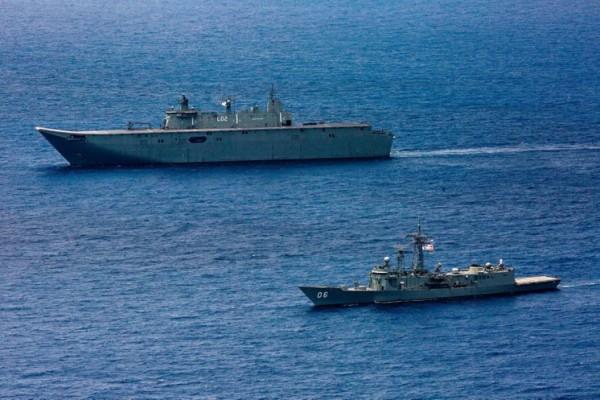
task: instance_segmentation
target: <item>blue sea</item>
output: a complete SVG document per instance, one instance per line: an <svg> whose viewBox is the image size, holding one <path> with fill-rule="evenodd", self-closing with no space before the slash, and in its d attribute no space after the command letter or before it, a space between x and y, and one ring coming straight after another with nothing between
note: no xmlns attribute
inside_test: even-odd
<svg viewBox="0 0 600 400"><path fill-rule="evenodd" d="M600 399L600 2L587 0L289 1L198 1L0 0L0 399ZM73 169L33 128L38 125L69 129L120 128L130 120L160 123L164 109L185 92L195 107L215 110L222 95L236 95L238 108L263 103L272 84L297 121L366 121L395 133L391 160L335 161L89 169ZM561 290L521 296L404 305L314 309L297 285L365 283L368 271L415 227L418 217L437 245L425 262L448 268L503 259L522 275L544 274L562 277Z"/></svg>

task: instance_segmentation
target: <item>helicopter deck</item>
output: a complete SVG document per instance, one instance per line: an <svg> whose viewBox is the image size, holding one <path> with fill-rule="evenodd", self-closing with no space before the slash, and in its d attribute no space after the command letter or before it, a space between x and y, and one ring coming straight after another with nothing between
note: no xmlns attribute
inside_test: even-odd
<svg viewBox="0 0 600 400"><path fill-rule="evenodd" d="M515 284L518 286L546 283L553 283L557 281L561 281L558 278L549 276L533 276L529 277L515 278Z"/></svg>
<svg viewBox="0 0 600 400"><path fill-rule="evenodd" d="M556 277L546 276L531 276L529 277L515 278L515 286L518 292L522 292L539 291L556 289L559 283L560 283L560 279Z"/></svg>

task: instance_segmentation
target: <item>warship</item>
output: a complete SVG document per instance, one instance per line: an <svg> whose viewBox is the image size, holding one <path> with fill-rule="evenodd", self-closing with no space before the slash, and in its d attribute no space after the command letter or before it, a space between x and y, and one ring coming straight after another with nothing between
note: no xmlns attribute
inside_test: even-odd
<svg viewBox="0 0 600 400"><path fill-rule="evenodd" d="M300 286L301 291L317 306L343 306L376 303L397 303L427 301L495 295L503 295L552 290L556 289L561 279L551 276L543 276L515 277L515 271L513 267L505 265L501 259L496 265L488 262L483 265L473 264L465 268L452 268L447 272L442 271L442 266L438 263L433 271L427 271L424 262L424 251L433 251L433 240L423 233L419 222L416 232L406 235L412 239L413 257L411 268L404 268L404 257L406 252L402 246L397 247L397 268L391 266L389 257L385 257L382 264L376 266L370 271L368 285L355 284L351 286Z"/></svg>
<svg viewBox="0 0 600 400"><path fill-rule="evenodd" d="M293 125L291 113L286 111L272 88L269 94L265 111L256 106L237 112L233 110L233 97L225 98L221 104L224 108L223 112L204 111L190 107L188 98L183 94L179 101L180 107L167 109L160 128L152 128L150 124L129 122L126 129L81 131L64 130L41 127L34 128L73 166L86 166L195 163L328 159L387 158L390 154L393 136L390 132L373 129L368 123L339 123L309 122Z"/></svg>

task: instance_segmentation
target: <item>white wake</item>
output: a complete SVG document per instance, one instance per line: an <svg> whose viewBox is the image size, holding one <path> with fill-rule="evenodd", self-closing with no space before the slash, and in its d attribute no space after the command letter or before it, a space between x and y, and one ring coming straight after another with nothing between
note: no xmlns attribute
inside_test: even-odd
<svg viewBox="0 0 600 400"><path fill-rule="evenodd" d="M570 288L583 287L596 286L600 286L600 281L585 281L581 282L570 282L566 284L560 284L559 288Z"/></svg>
<svg viewBox="0 0 600 400"><path fill-rule="evenodd" d="M590 150L595 151L600 150L600 145L596 144L554 144L550 145L527 145L509 146L487 147L449 149L423 151L403 150L393 150L391 156L397 158L412 158L427 157L450 156L478 155L487 154L517 153L532 152L554 152L573 151Z"/></svg>

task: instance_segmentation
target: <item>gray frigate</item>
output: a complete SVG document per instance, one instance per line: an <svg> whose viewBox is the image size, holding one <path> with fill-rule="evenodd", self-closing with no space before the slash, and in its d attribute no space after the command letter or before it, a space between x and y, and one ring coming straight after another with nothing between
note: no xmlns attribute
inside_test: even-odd
<svg viewBox="0 0 600 400"><path fill-rule="evenodd" d="M324 285L299 287L303 293L317 306L336 306L375 303L399 303L497 295L543 291L556 289L561 279L553 276L539 276L515 277L515 269L507 265L501 260L497 263L473 264L465 268L453 268L449 271L444 272L439 262L433 271L427 271L424 262L424 251L433 250L433 241L421 231L420 223L416 231L406 236L412 239L413 251L413 260L411 268L404 268L404 259L405 251L403 247L398 247L396 268L391 265L389 257L384 258L383 264L375 266L369 273L369 280L367 285L356 284L348 286L328 286Z"/></svg>
<svg viewBox="0 0 600 400"><path fill-rule="evenodd" d="M373 129L368 123L338 123L310 122L294 125L291 114L285 110L282 103L271 88L265 111L256 106L237 112L232 109L233 99L228 97L222 102L223 112L204 111L191 107L185 95L180 98L180 107L167 109L160 128L152 128L149 124L129 123L125 129L107 130L77 131L35 127L72 166L84 166L229 162L292 160L375 158L388 158L390 154L393 136L390 132Z"/></svg>

